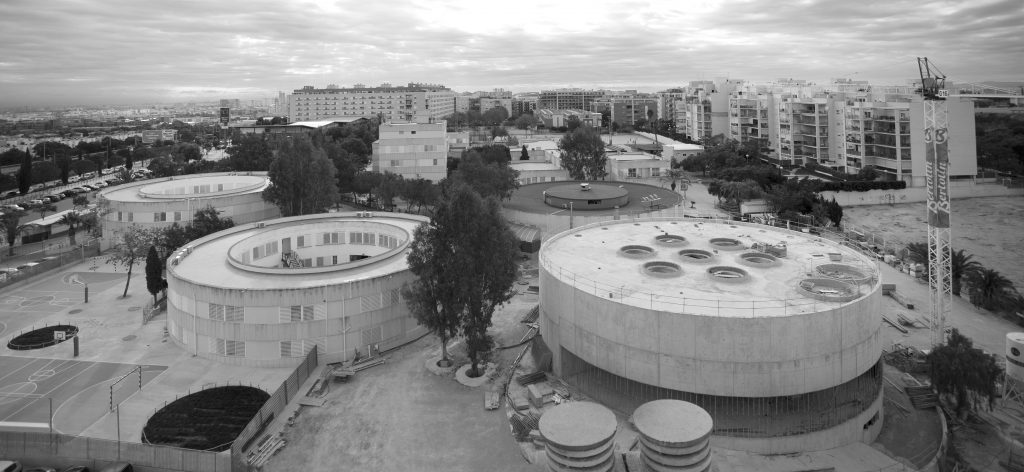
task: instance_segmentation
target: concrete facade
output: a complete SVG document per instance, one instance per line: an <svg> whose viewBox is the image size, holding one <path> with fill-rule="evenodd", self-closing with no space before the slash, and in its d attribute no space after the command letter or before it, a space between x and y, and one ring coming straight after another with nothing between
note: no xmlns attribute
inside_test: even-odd
<svg viewBox="0 0 1024 472"><path fill-rule="evenodd" d="M879 280L875 262L848 248L794 232L738 222L730 224L668 219L605 221L557 234L543 244L540 257L541 335L551 351L554 373L572 377L583 363L625 383L673 397L690 395L705 403L726 407L707 408L716 419L716 435L744 449L762 452L796 452L822 444L839 445L863 440L864 424L847 425L868 413L881 397L879 361L882 347ZM836 259L868 280L837 285L847 292L841 298L835 291L807 292L808 274ZM799 396L809 405L824 403L835 394L860 404L822 421L801 422L812 408L789 405L780 412L775 399ZM750 264L750 253L764 254L781 243L785 253L768 265ZM777 437L812 433L825 436L812 444L789 440L780 442ZM793 429L762 423L770 412L774 421L802 424ZM738 442L729 438L736 427L747 431ZM684 251L704 254L700 260L682 256ZM764 414L750 414L764 408Z"/></svg>
<svg viewBox="0 0 1024 472"><path fill-rule="evenodd" d="M446 131L446 120L437 122L425 123L386 123L379 126L379 138L372 146L372 170L379 172L389 172L401 175L408 179L423 178L436 183L447 176L448 139Z"/></svg>
<svg viewBox="0 0 1024 472"><path fill-rule="evenodd" d="M409 312L400 294L401 287L413 280L404 255L416 227L428 220L424 217L390 213L382 215L358 212L311 215L285 218L236 227L197 240L168 260L168 331L175 342L196 355L229 363L266 367L293 365L311 348L317 347L328 363L351 359L357 351L364 357L370 346L381 351L407 343L425 333Z"/></svg>
<svg viewBox="0 0 1024 472"><path fill-rule="evenodd" d="M263 200L262 193L270 183L266 173L253 172L245 175L232 173L216 173L169 177L133 182L104 189L98 193L101 211L104 247L109 247L129 226L136 225L146 228L161 228L169 226L176 222L181 225L189 223L196 211L208 206L216 208L222 217L231 217L235 224L242 224L280 217L280 211L276 206Z"/></svg>

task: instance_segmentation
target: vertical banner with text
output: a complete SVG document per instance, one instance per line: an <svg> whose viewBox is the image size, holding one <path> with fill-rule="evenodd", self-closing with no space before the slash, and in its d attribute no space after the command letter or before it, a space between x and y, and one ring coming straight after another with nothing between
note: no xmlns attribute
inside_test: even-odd
<svg viewBox="0 0 1024 472"><path fill-rule="evenodd" d="M949 224L950 203L948 190L949 186L948 128L939 128L927 127L925 131L926 167L926 179L928 222L929 227L948 228Z"/></svg>

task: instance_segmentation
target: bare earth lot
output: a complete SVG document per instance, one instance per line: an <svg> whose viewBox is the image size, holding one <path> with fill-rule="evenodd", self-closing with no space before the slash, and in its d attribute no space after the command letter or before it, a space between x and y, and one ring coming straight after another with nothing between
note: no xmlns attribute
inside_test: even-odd
<svg viewBox="0 0 1024 472"><path fill-rule="evenodd" d="M1011 280L1019 290L1024 290L1024 211L1024 197L989 197L953 200L951 222L952 247L974 255L974 259L987 268L996 270ZM884 237L887 242L898 241L897 248L908 242L927 242L927 228L924 202L913 204L879 205L844 208L844 223L852 223Z"/></svg>

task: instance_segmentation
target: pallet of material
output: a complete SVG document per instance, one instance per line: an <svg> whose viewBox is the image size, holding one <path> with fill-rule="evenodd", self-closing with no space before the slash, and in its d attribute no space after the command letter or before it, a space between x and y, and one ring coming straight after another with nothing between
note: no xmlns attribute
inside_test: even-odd
<svg viewBox="0 0 1024 472"><path fill-rule="evenodd" d="M909 331L899 323L890 319L888 316L884 315L882 317L884 322L885 322L892 326L892 327L905 334L909 334Z"/></svg>
<svg viewBox="0 0 1024 472"><path fill-rule="evenodd" d="M528 374L526 374L516 377L516 381L521 385L525 386L536 383L546 380L546 373L542 371L539 371Z"/></svg>
<svg viewBox="0 0 1024 472"><path fill-rule="evenodd" d="M494 410L498 408L500 404L500 396L499 392L495 391L485 391L484 394L484 403L485 409L489 411Z"/></svg>
<svg viewBox="0 0 1024 472"><path fill-rule="evenodd" d="M902 295L894 289L886 294L894 299L898 303L909 310L913 310L915 306Z"/></svg>
<svg viewBox="0 0 1024 472"><path fill-rule="evenodd" d="M375 358L364 361L357 364L353 364L349 369L354 372L358 372L369 368L384 364L386 360L382 357L378 358Z"/></svg>
<svg viewBox="0 0 1024 472"><path fill-rule="evenodd" d="M934 392L930 386L913 387L907 386L905 390L913 406L918 409L927 409L934 408L938 403L938 397Z"/></svg>
<svg viewBox="0 0 1024 472"><path fill-rule="evenodd" d="M262 443L258 449L250 453L248 459L249 464L256 467L261 467L286 444L285 440L279 437L274 437L269 440Z"/></svg>

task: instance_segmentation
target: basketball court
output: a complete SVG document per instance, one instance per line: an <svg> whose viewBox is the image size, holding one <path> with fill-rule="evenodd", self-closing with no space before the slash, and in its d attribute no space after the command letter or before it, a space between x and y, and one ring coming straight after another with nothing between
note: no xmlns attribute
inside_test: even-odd
<svg viewBox="0 0 1024 472"><path fill-rule="evenodd" d="M7 291L0 296L0 336L5 342L18 332L32 326L42 319L84 302L85 287L88 286L90 293L95 294L124 282L126 274L91 272L68 272L52 277L46 277L39 281L22 287Z"/></svg>
<svg viewBox="0 0 1024 472"><path fill-rule="evenodd" d="M0 356L0 427L7 425L33 425L38 428L48 425L52 414L54 431L74 435L80 434L118 405L166 370L167 366L125 364L101 362L91 362L63 359L48 359Z"/></svg>

